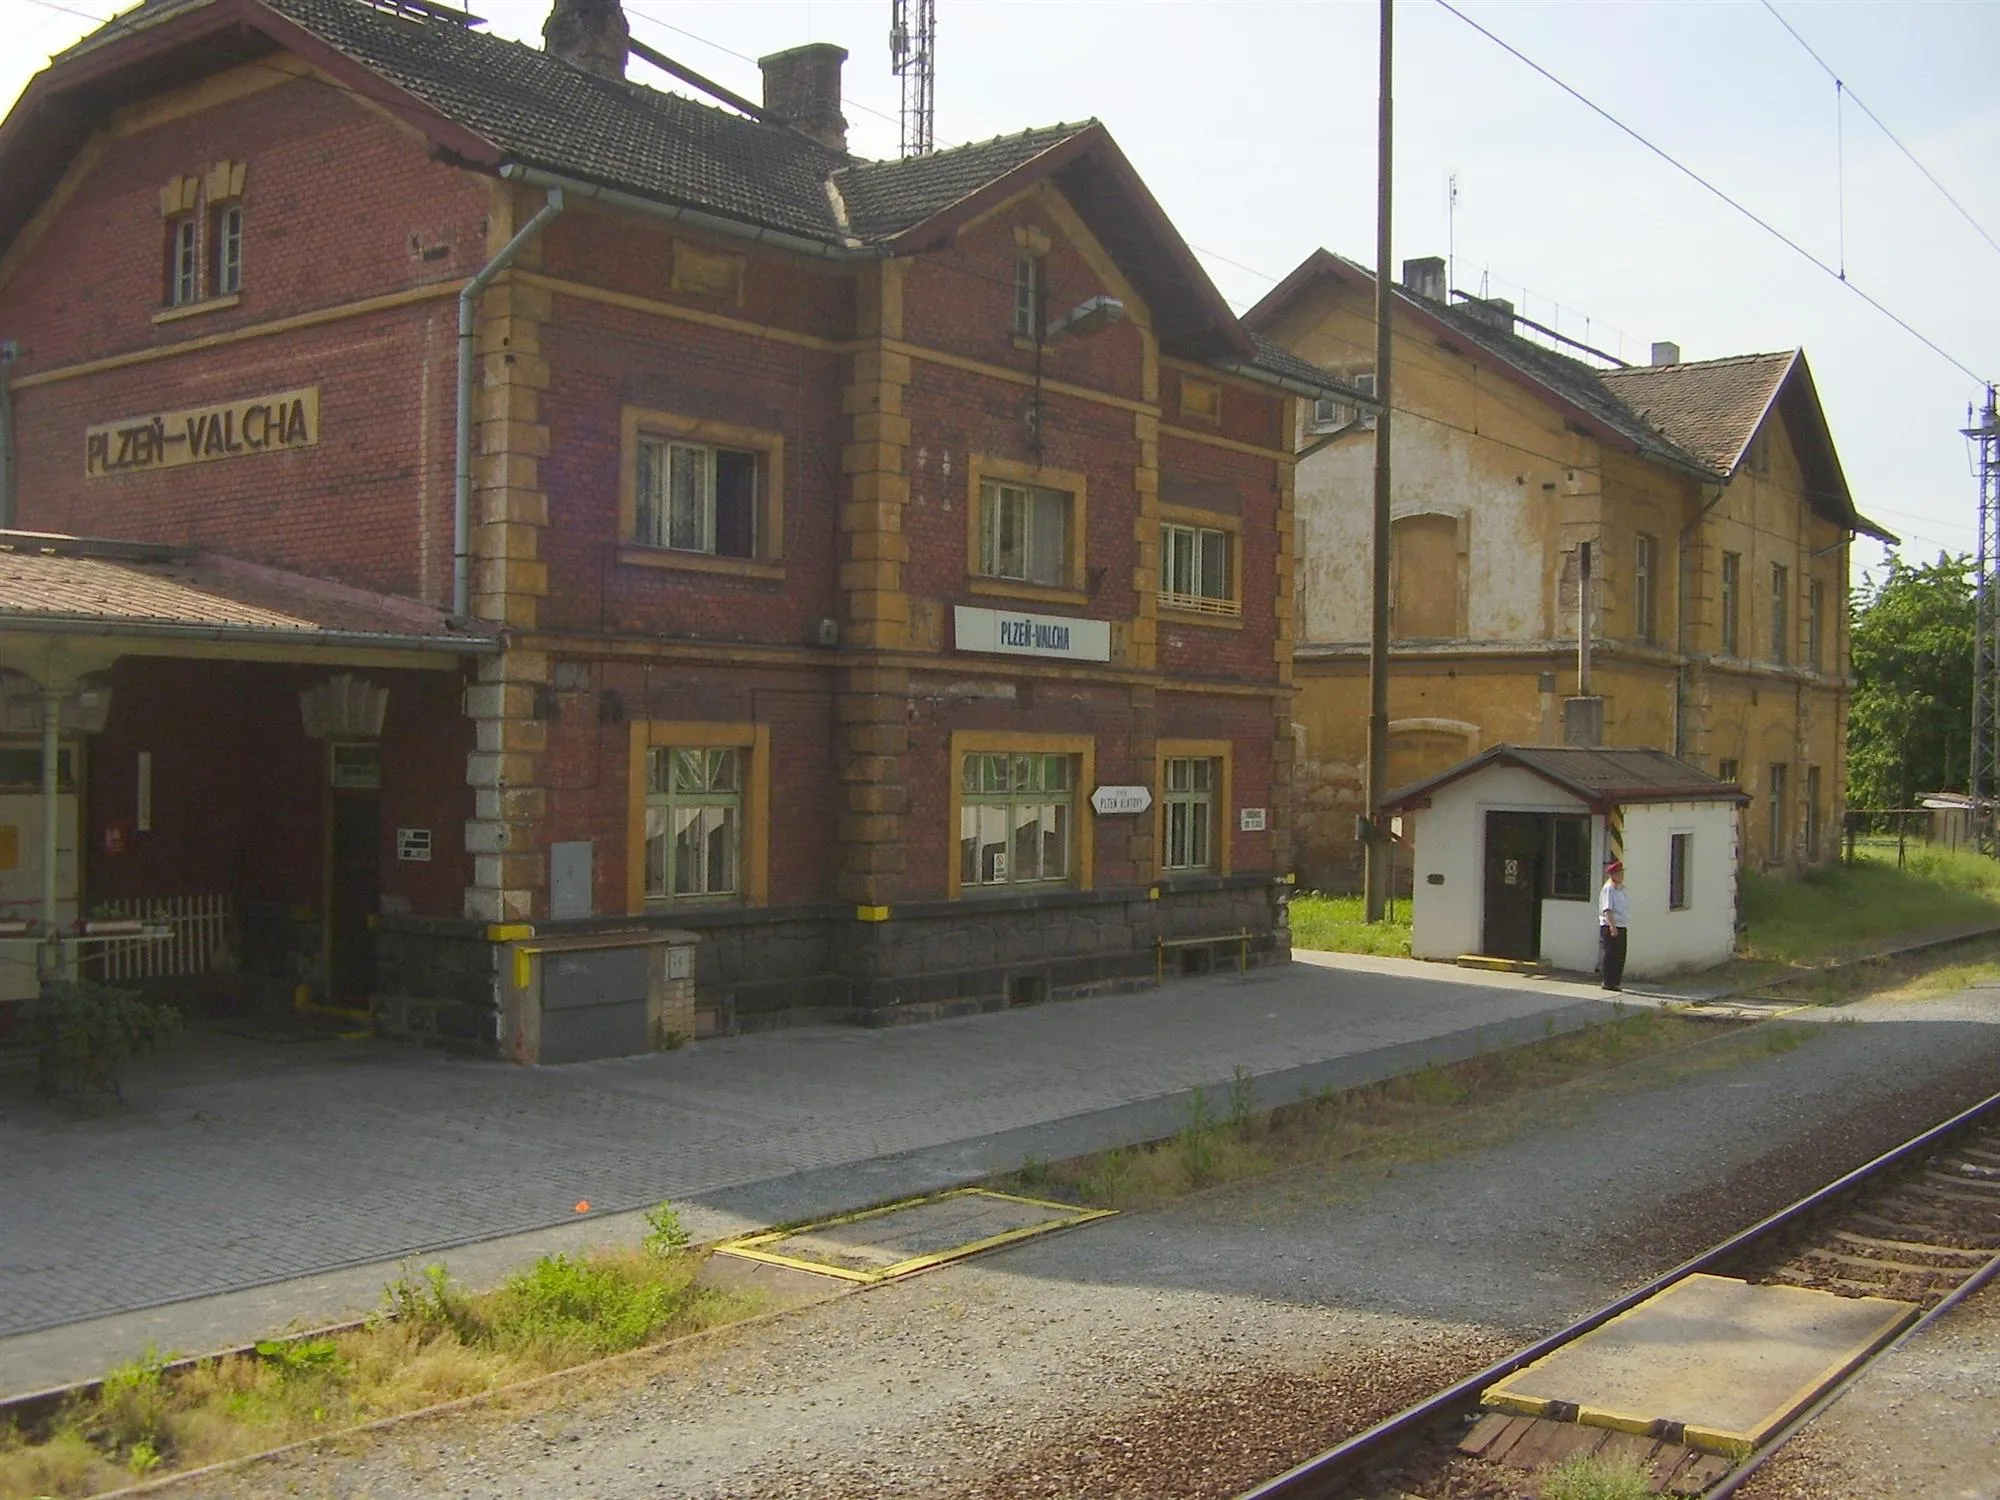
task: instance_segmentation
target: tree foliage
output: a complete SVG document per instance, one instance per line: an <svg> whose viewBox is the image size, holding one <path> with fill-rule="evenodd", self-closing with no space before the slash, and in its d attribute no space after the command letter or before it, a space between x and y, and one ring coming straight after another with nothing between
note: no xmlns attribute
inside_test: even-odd
<svg viewBox="0 0 2000 1500"><path fill-rule="evenodd" d="M1940 554L1935 564L1913 564L1891 556L1880 579L1868 573L1852 596L1851 663L1856 685L1850 709L1848 801L1854 807L1911 807L1924 792L1967 789L1976 608L1971 565L1967 557Z"/></svg>

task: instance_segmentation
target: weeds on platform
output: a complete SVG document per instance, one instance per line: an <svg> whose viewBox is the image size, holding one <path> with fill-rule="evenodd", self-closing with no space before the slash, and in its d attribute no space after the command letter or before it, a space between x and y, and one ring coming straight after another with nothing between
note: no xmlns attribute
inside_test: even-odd
<svg viewBox="0 0 2000 1500"><path fill-rule="evenodd" d="M97 1394L70 1402L41 1433L0 1428L0 1500L86 1496L157 1473L200 1466L471 1395L752 1315L762 1304L749 1294L717 1291L696 1282L704 1254L690 1250L676 1215L664 1204L649 1217L648 1248L546 1256L492 1291L475 1294L454 1283L440 1265L405 1273L386 1289L382 1314L361 1328L322 1337L262 1342L252 1351L172 1370L155 1350L108 1374Z"/></svg>
<svg viewBox="0 0 2000 1500"><path fill-rule="evenodd" d="M1378 924L1366 923L1363 897L1302 893L1295 895L1288 906L1292 945L1299 949L1345 952L1409 958L1411 929L1410 904L1407 899L1398 900L1391 909L1391 919Z"/></svg>
<svg viewBox="0 0 2000 1500"><path fill-rule="evenodd" d="M1192 1091L1178 1129L1165 1140L1051 1163L1037 1160L998 1186L1099 1206L1131 1209L1166 1202L1198 1189L1304 1167L1388 1170L1506 1138L1524 1128L1532 1109L1580 1112L1604 1089L1638 1086L1785 1053L1824 1028L1774 1023L1742 1028L1645 1009L1603 1025L1558 1034L1550 1031L1534 1043L1450 1063L1433 1062L1409 1074L1349 1090L1324 1089L1276 1109L1255 1111L1249 1074L1237 1069L1226 1114L1218 1117L1204 1090ZM1644 1064L1651 1072L1635 1077L1629 1069Z"/></svg>

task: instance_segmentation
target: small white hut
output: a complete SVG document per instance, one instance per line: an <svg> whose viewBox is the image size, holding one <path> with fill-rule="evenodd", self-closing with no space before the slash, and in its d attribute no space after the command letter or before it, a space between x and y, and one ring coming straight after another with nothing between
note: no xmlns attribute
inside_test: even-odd
<svg viewBox="0 0 2000 1500"><path fill-rule="evenodd" d="M1415 846L1412 953L1420 958L1452 960L1472 956L1539 962L1556 969L1589 973L1598 963L1597 898L1608 863L1623 859L1630 910L1627 976L1654 976L1715 965L1732 956L1737 918L1738 816L1747 799L1740 789L1658 750L1499 745L1389 797L1383 810L1400 817Z"/></svg>

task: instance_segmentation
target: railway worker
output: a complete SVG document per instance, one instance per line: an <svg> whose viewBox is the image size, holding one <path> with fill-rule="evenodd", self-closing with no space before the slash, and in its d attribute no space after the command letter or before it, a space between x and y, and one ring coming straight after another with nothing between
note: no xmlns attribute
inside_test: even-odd
<svg viewBox="0 0 2000 1500"><path fill-rule="evenodd" d="M1609 991L1620 991L1627 952L1629 902L1624 886L1624 865L1615 859L1608 866L1598 902L1602 951L1602 987Z"/></svg>

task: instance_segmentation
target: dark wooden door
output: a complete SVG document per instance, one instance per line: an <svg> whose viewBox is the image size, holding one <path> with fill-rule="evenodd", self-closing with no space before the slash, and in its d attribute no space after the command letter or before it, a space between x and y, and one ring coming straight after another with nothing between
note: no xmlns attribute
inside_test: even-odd
<svg viewBox="0 0 2000 1500"><path fill-rule="evenodd" d="M1516 959L1533 959L1539 956L1539 913L1548 835L1545 814L1495 812L1487 814L1483 892L1484 910L1482 952L1489 956Z"/></svg>
<svg viewBox="0 0 2000 1500"><path fill-rule="evenodd" d="M381 818L379 795L344 790L333 793L329 904L330 924L329 981L334 1003L359 1009L367 1008L375 985L374 938L370 923L379 903Z"/></svg>

